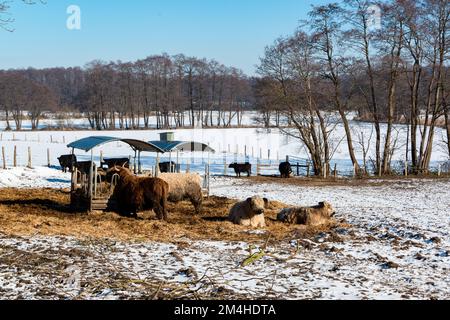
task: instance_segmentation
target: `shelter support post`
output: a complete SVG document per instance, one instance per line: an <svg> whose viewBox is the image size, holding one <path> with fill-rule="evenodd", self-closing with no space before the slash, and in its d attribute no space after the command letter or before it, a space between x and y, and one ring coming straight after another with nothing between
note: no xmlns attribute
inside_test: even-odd
<svg viewBox="0 0 450 320"><path fill-rule="evenodd" d="M158 152L157 155L155 169L155 177L158 177L160 172L159 166L160 162L160 155Z"/></svg>

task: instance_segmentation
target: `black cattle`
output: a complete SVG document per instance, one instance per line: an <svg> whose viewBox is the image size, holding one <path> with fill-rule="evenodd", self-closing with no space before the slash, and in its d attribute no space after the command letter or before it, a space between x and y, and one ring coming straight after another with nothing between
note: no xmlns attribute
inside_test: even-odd
<svg viewBox="0 0 450 320"><path fill-rule="evenodd" d="M67 171L72 172L73 169L77 162L77 159L75 155L71 154L69 155L63 155L58 158L58 160L62 169L62 170L65 174Z"/></svg>
<svg viewBox="0 0 450 320"><path fill-rule="evenodd" d="M129 162L130 162L129 158L111 158L109 159L103 159L103 163L102 161L101 166L103 169L106 164L107 168L107 169L111 169L115 167L116 166L122 167L129 168Z"/></svg>
<svg viewBox="0 0 450 320"><path fill-rule="evenodd" d="M293 171L292 170L291 164L288 162L284 162L279 165L279 169L281 176L281 178L289 178Z"/></svg>
<svg viewBox="0 0 450 320"><path fill-rule="evenodd" d="M92 162L90 161L80 161L75 164L75 168L83 175L84 174L89 175L91 170ZM101 168L97 168L97 172L98 176L97 177L97 181L98 183L106 181L107 179L105 170ZM96 167L95 162L93 168L93 174L94 172ZM77 181L80 182L79 179L82 177L78 177Z"/></svg>
<svg viewBox="0 0 450 320"><path fill-rule="evenodd" d="M241 173L247 173L248 177L252 176L251 175L252 169L252 165L248 162L244 164L234 163L229 165L229 168L233 168L235 172L238 177L241 177Z"/></svg>
<svg viewBox="0 0 450 320"><path fill-rule="evenodd" d="M172 161L170 162L162 162L159 164L159 168L161 173L165 173L176 172L176 163Z"/></svg>
<svg viewBox="0 0 450 320"><path fill-rule="evenodd" d="M92 162L90 161L80 161L75 164L75 168L82 174L86 174L89 175L91 170ZM95 165L94 163L94 167L95 169Z"/></svg>

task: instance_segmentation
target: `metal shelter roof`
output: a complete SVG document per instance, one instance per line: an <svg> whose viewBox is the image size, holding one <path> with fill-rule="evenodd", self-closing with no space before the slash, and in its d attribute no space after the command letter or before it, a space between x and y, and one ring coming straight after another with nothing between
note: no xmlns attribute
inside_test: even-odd
<svg viewBox="0 0 450 320"><path fill-rule="evenodd" d="M156 145L152 143L147 142L133 139L122 139L113 137L101 136L94 136L90 137L87 137L71 143L67 147L77 149L87 152L98 146L109 143L116 142L123 142L129 145L134 150L144 152L153 152L164 153L165 151Z"/></svg>
<svg viewBox="0 0 450 320"><path fill-rule="evenodd" d="M175 141L152 141L148 143L156 146L164 151L164 153L169 152L177 151L184 152L210 152L214 153L216 151L210 147L206 144L197 142Z"/></svg>

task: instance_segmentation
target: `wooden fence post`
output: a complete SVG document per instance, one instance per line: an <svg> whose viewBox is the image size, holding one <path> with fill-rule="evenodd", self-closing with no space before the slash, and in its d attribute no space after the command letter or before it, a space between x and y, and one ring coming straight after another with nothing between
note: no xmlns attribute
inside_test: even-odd
<svg viewBox="0 0 450 320"><path fill-rule="evenodd" d="M257 173L257 176L260 176L260 160L258 157L257 162L257 171L256 169Z"/></svg>
<svg viewBox="0 0 450 320"><path fill-rule="evenodd" d="M3 169L6 169L6 163L5 152L5 148L6 147L2 146L2 153L3 165Z"/></svg>
<svg viewBox="0 0 450 320"><path fill-rule="evenodd" d="M27 167L30 169L32 169L32 160L31 147L28 147L28 163Z"/></svg>
<svg viewBox="0 0 450 320"><path fill-rule="evenodd" d="M438 177L440 177L441 176L441 172L442 168L441 169L441 164L439 164L438 167Z"/></svg>
<svg viewBox="0 0 450 320"><path fill-rule="evenodd" d="M50 135L50 142L53 143L53 135Z"/></svg>
<svg viewBox="0 0 450 320"><path fill-rule="evenodd" d="M13 165L15 169L17 166L17 146L14 146L14 155L13 160L14 162Z"/></svg>
<svg viewBox="0 0 450 320"><path fill-rule="evenodd" d="M227 170L228 168L226 158L226 153L224 156L223 162L224 160L223 164L224 162L224 176L227 176Z"/></svg>
<svg viewBox="0 0 450 320"><path fill-rule="evenodd" d="M310 168L311 170L310 166L310 162L308 162L307 169L307 176L309 179L310 175Z"/></svg>
<svg viewBox="0 0 450 320"><path fill-rule="evenodd" d="M408 177L408 163L409 162L405 161L405 177Z"/></svg>
<svg viewBox="0 0 450 320"><path fill-rule="evenodd" d="M49 168L51 167L50 152L50 148L47 148L47 163Z"/></svg>
<svg viewBox="0 0 450 320"><path fill-rule="evenodd" d="M13 166L16 167L17 167L17 146L14 146L13 162Z"/></svg>
<svg viewBox="0 0 450 320"><path fill-rule="evenodd" d="M334 178L337 178L337 163L335 163L334 170Z"/></svg>

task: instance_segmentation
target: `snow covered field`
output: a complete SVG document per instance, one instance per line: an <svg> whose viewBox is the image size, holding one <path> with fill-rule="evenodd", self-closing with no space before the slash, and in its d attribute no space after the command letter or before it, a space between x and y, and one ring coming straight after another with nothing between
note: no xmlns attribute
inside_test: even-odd
<svg viewBox="0 0 450 320"><path fill-rule="evenodd" d="M410 180L384 181L358 186L345 185L316 187L269 183L255 184L249 181L215 177L212 182L212 194L242 199L256 194L293 205L312 205L324 200L330 201L336 207L337 219L343 219L352 227L337 229L330 233L324 233L311 240L293 239L268 244L265 257L246 267L240 265L249 255L250 243L245 242L245 232L240 242L209 241L195 241L185 238L172 239L174 243L102 241L61 237L8 237L0 233L0 298L70 298L103 299L163 297L176 286L182 286L184 294L194 298L193 290L202 297L227 297L303 299L450 299L450 180ZM39 180L37 171L35 180L42 186L55 187L54 181ZM55 173L55 179L60 179L63 174ZM258 243L252 252L264 244Z"/></svg>
<svg viewBox="0 0 450 320"><path fill-rule="evenodd" d="M308 155L303 145L296 139L286 136L276 129L269 130L250 128L244 129L183 129L175 131L175 140L195 141L206 143L216 150L215 154L210 155L211 169L212 174L223 174L224 168L223 164L225 155L227 163L249 161L256 166L257 158L262 157L264 161L276 164L287 156L307 159ZM28 147L31 148L33 166L39 167L47 165L47 149L50 149L50 161L52 165L59 165L57 158L63 154L67 154L71 152L67 147L68 143L90 136L109 136L140 139L146 141L159 140L159 133L164 132L153 130L149 131L139 130L137 131L109 131L99 132L95 131L9 132L0 132L0 147L4 147L7 165L12 167L14 146L17 146L17 160L19 166L26 166L28 161ZM352 165L349 159L347 146L342 140L344 136L344 129L338 125L331 138L336 151L331 162L332 168L336 162L338 171L348 174L352 171ZM94 149L95 161L99 161L101 151L107 157L123 157L134 156L134 152L124 143L112 143ZM443 144L444 131L436 128L436 135L432 158L432 167L436 169L438 164L448 161L448 153ZM204 172L204 166L208 161L208 155L203 153L185 153L180 155L183 171L187 162L191 162L193 171ZM398 126L398 149L394 155L394 161L404 161L404 147L407 137L407 130L402 126ZM366 138L371 135L372 128L371 124L352 122L354 132L364 132ZM155 154L143 153L143 168L149 168L155 165ZM90 160L90 154L82 151L76 151L77 157L81 160ZM355 142L358 159L362 160L362 152ZM168 161L170 156L166 153L161 161ZM368 156L373 158L373 149ZM175 160L175 154L172 154L172 160Z"/></svg>

